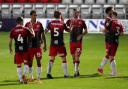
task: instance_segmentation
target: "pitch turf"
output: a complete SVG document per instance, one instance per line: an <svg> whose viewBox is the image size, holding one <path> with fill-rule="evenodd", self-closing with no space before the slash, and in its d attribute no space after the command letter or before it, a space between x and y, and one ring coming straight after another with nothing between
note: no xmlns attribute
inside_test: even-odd
<svg viewBox="0 0 128 89"><path fill-rule="evenodd" d="M16 65L14 65L13 60L13 56L9 54L8 45L9 33L7 33L1 32L0 35L0 89L46 89L127 89L128 81L128 35L122 36L120 39L120 46L119 46L116 58L118 71L118 75L115 77L113 77L109 76L110 70L109 62L106 66L105 65L104 72L105 74L102 76L98 75L97 72L97 68L99 65L102 59L105 54L104 41L104 36L102 35L87 35L83 40L83 51L81 56L80 71L81 76L78 78L74 78L72 77L74 72L73 71L73 67L72 60L69 49L69 35L67 34L64 36L66 45L67 53L68 53L67 57L68 61L68 70L71 77L72 78L63 78L63 69L61 65L61 59L58 57L56 57L56 58L52 72L54 79L51 80L47 79L46 78L46 71L49 58L48 55L48 49L46 53L43 53L42 66L42 76L41 83L34 82L26 85L18 83L18 78L16 70ZM50 38L49 34L47 35L46 35L48 47L49 47ZM34 75L36 78L36 63L34 60Z"/></svg>

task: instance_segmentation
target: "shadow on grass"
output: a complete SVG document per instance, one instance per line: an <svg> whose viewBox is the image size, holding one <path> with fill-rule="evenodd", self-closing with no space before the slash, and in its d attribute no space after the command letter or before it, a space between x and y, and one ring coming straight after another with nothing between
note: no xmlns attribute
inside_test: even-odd
<svg viewBox="0 0 128 89"><path fill-rule="evenodd" d="M80 78L91 78L96 77L100 77L102 76L97 73L93 73L95 74L82 75L80 75Z"/></svg>
<svg viewBox="0 0 128 89"><path fill-rule="evenodd" d="M19 80L5 80L0 82L0 86L11 86L15 85L19 85L21 84L17 81Z"/></svg>
<svg viewBox="0 0 128 89"><path fill-rule="evenodd" d="M124 79L128 80L128 76L110 76L108 77L104 78L106 79Z"/></svg>
<svg viewBox="0 0 128 89"><path fill-rule="evenodd" d="M94 77L98 77L102 76L97 73L93 73L95 74L82 75L81 75L77 78L90 78ZM54 77L53 75L53 79L70 79L75 77L74 76L70 76L67 78L62 77L64 76ZM49 80L49 79L45 78L41 78L41 80ZM50 81L51 80L52 80L51 78Z"/></svg>

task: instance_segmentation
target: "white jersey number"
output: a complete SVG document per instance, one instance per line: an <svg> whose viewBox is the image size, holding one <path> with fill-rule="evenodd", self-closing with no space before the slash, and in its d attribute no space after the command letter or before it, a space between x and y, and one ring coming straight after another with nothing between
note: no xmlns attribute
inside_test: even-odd
<svg viewBox="0 0 128 89"><path fill-rule="evenodd" d="M59 34L58 30L60 29L58 28L54 28L54 36L58 36Z"/></svg>
<svg viewBox="0 0 128 89"><path fill-rule="evenodd" d="M23 36L22 38L21 34L19 34L17 40L17 41L21 41L19 42L23 43Z"/></svg>

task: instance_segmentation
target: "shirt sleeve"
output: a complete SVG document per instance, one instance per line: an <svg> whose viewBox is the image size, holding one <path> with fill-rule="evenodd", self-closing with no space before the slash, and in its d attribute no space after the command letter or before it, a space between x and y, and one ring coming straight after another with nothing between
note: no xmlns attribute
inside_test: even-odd
<svg viewBox="0 0 128 89"><path fill-rule="evenodd" d="M11 30L10 34L10 38L14 38L13 34L13 30Z"/></svg>
<svg viewBox="0 0 128 89"><path fill-rule="evenodd" d="M83 21L83 28L86 29L87 29L87 27L85 23L85 21Z"/></svg>

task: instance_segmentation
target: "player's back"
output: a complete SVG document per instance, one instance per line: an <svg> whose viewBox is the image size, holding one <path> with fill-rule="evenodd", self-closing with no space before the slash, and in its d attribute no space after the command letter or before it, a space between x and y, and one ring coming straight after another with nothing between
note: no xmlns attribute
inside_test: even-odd
<svg viewBox="0 0 128 89"><path fill-rule="evenodd" d="M64 45L63 38L63 33L65 29L65 25L64 22L59 19L54 19L56 20L53 20L50 22L48 26L48 30L50 30L51 34L51 45Z"/></svg>
<svg viewBox="0 0 128 89"><path fill-rule="evenodd" d="M20 25L17 25L16 27L11 30L10 37L13 38L14 38L15 42L15 51L22 52L22 51L26 51L27 49L27 41L29 34L29 33L28 29Z"/></svg>

